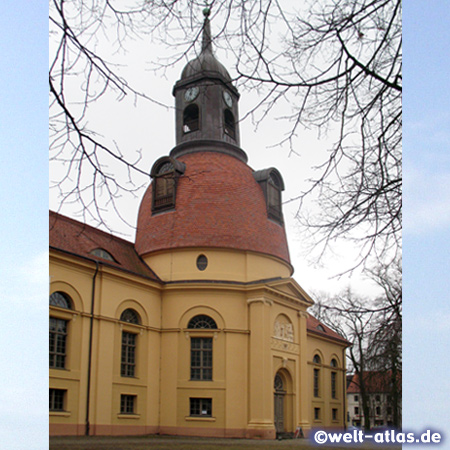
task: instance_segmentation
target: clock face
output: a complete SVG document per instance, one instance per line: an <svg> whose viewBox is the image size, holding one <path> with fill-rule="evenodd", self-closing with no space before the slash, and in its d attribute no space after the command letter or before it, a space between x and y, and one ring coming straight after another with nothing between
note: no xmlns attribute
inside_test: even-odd
<svg viewBox="0 0 450 450"><path fill-rule="evenodd" d="M233 101L231 96L228 91L224 91L223 93L223 97L226 104L229 108L231 108L233 104Z"/></svg>
<svg viewBox="0 0 450 450"><path fill-rule="evenodd" d="M186 101L193 101L197 96L199 92L199 88L197 87L192 87L188 89L185 92L184 96Z"/></svg>

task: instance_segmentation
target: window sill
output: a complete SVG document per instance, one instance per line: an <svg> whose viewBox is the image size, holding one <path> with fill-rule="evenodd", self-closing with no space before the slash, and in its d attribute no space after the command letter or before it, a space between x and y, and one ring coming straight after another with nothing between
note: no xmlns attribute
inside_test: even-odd
<svg viewBox="0 0 450 450"><path fill-rule="evenodd" d="M216 420L216 418L215 417L203 416L186 416L185 419L187 421L192 421L211 422L215 422Z"/></svg>
<svg viewBox="0 0 450 450"><path fill-rule="evenodd" d="M67 411L49 411L49 415L51 416L58 417L69 417L71 416L71 412Z"/></svg>
<svg viewBox="0 0 450 450"><path fill-rule="evenodd" d="M120 413L117 415L118 419L140 419L141 416L138 414L132 414Z"/></svg>

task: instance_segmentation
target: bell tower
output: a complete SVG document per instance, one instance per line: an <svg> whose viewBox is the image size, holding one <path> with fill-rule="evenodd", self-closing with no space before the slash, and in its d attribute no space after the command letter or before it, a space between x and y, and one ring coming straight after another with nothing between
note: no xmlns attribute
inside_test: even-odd
<svg viewBox="0 0 450 450"><path fill-rule="evenodd" d="M215 57L213 53L209 15L210 15L210 8L203 9L204 18L201 52L196 58L188 62L182 72L181 77L176 83L173 89L176 108L176 146L171 153L171 157L176 157L189 153L201 151L214 151L230 154L247 163L247 156L240 146L239 117L238 109L239 93L232 83L231 77L226 69Z"/></svg>

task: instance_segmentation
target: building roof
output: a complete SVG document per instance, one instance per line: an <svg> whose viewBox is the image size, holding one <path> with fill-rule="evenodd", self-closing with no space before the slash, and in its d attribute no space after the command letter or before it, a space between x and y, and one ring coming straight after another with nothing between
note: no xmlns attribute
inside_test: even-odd
<svg viewBox="0 0 450 450"><path fill-rule="evenodd" d="M368 371L364 372L363 377L365 384L366 392L371 393L378 393L389 392L391 391L392 375L392 371L388 370L389 371ZM360 393L360 374L354 374L348 386L347 391L349 393ZM401 374L399 374L398 381L401 382Z"/></svg>
<svg viewBox="0 0 450 450"><path fill-rule="evenodd" d="M187 63L182 72L180 82L184 82L186 80L190 80L199 76L216 77L227 83L231 83L231 78L227 70L215 57L213 53L209 16L209 11L204 11L205 19L203 27L202 43L202 47L200 55Z"/></svg>
<svg viewBox="0 0 450 450"><path fill-rule="evenodd" d="M346 345L347 346L352 344L344 338L339 334L332 330L324 324L314 317L308 313L307 322L307 328L308 332L316 335L328 338L333 340L338 341Z"/></svg>
<svg viewBox="0 0 450 450"><path fill-rule="evenodd" d="M141 276L157 281L160 281L156 274L149 268L136 252L133 243L120 238L54 212L50 211L49 226L49 243L51 248L72 254L80 257L98 261L105 265L111 266ZM101 249L109 253L115 259L112 261L92 254L91 251Z"/></svg>
<svg viewBox="0 0 450 450"><path fill-rule="evenodd" d="M271 255L290 263L289 254L285 230L283 225L268 218L266 203L262 189L254 178L252 169L243 162L232 156L218 152L201 152L182 155L178 159L186 165L185 173L178 179L175 210L152 214L152 185L147 189L140 206L136 239L136 250L141 256L161 250L198 247L232 249L250 251Z"/></svg>

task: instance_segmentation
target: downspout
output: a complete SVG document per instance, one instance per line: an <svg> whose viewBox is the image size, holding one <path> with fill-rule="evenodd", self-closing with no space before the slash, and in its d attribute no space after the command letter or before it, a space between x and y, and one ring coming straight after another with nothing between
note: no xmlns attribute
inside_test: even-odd
<svg viewBox="0 0 450 450"><path fill-rule="evenodd" d="M92 356L93 334L94 310L95 291L96 283L96 279L99 269L99 265L98 261L95 261L96 267L92 280L91 308L90 317L89 345L88 359L87 380L86 412L85 427L85 435L89 437L90 431L90 401L91 379Z"/></svg>
<svg viewBox="0 0 450 450"><path fill-rule="evenodd" d="M347 378L346 373L346 348L343 348L342 350L343 356L343 360L342 358L343 364L343 394L343 428L346 429L347 427L347 421L346 419L348 414L346 404L347 406L347 397L346 384Z"/></svg>

